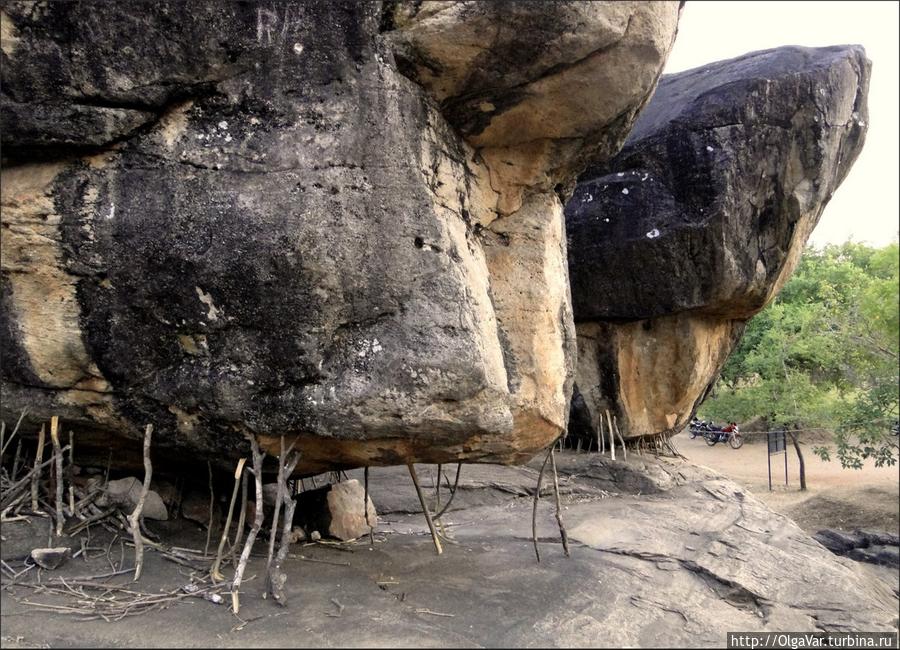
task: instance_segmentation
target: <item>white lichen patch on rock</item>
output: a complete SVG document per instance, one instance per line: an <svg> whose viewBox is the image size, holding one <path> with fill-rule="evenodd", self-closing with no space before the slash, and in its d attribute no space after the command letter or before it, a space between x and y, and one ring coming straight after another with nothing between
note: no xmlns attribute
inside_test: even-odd
<svg viewBox="0 0 900 650"><path fill-rule="evenodd" d="M194 288L199 299L208 309L206 316L210 320L215 321L219 318L221 311L215 304L211 294L203 291L199 286Z"/></svg>

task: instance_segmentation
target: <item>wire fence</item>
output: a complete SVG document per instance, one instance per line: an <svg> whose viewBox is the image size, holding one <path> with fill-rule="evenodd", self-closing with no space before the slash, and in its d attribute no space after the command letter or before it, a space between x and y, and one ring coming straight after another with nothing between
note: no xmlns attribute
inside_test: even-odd
<svg viewBox="0 0 900 650"><path fill-rule="evenodd" d="M738 432L741 436L758 435L766 435L774 433L786 433L825 432L851 431L856 427L866 425L879 425L884 426L889 433L893 422L880 421L862 421L846 423L836 427L809 427L796 429L783 427L769 430L755 430L745 431L738 428ZM721 432L721 429L697 428L689 425L688 430L694 430L698 436L708 431L713 432Z"/></svg>

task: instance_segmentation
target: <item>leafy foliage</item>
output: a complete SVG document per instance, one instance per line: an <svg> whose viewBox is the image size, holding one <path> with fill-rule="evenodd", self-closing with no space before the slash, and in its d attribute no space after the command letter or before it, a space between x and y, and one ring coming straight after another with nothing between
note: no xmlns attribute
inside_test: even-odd
<svg viewBox="0 0 900 650"><path fill-rule="evenodd" d="M701 408L704 417L745 420L762 416L775 426L802 428L822 427L836 431L836 455L844 467L861 468L865 459L872 458L877 466L894 464L897 459L897 439L889 432L898 415L898 344L900 340L900 283L900 261L897 242L880 249L851 242L806 250L796 271L775 300L748 323L743 339L724 368L712 394ZM830 459L829 448L819 447L813 450L826 460Z"/></svg>

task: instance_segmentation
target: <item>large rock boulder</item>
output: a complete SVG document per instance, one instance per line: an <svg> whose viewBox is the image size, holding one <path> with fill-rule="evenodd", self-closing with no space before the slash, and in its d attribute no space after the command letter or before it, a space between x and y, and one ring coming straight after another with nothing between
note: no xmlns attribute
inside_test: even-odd
<svg viewBox="0 0 900 650"><path fill-rule="evenodd" d="M377 524L377 513L371 499L365 492L364 486L357 479L352 479L304 491L294 497L297 503L293 524L301 526L307 536L311 536L315 530L321 535L344 541L353 540L369 533Z"/></svg>
<svg viewBox="0 0 900 650"><path fill-rule="evenodd" d="M260 4L147 0L105 5L84 1L60 3L5 2L2 11L3 238L2 265L3 418L13 418L27 405L26 429L54 413L75 430L81 454L114 445L118 464L125 464L145 423L154 423L156 457L233 462L253 433L274 453L282 433L296 439L300 474L347 466L463 460L524 461L564 431L574 369L575 338L568 284L562 200L588 156L608 157L618 149L653 89L676 33L678 2L596 3L350 2Z"/></svg>
<svg viewBox="0 0 900 650"><path fill-rule="evenodd" d="M685 425L741 335L745 322L771 300L794 270L805 243L832 194L845 177L864 144L867 116L866 102L870 64L860 46L820 48L788 47L762 51L663 78L620 153L609 162L595 165L583 175L566 209L570 277L578 338L577 387L589 412L580 417L595 422L606 409L617 416L623 436L675 433Z"/></svg>

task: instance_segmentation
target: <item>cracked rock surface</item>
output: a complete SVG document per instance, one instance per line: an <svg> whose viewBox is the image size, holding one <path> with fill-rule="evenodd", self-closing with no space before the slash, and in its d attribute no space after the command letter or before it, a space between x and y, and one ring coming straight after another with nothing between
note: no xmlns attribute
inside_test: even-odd
<svg viewBox="0 0 900 650"><path fill-rule="evenodd" d="M479 577L459 577L450 590L470 588L475 595L473 609L485 606L478 599L486 591L504 599L507 610L516 611L527 602L536 616L510 616L502 626L502 641L513 646L593 647L722 646L726 631L813 631L890 630L896 621L897 594L862 565L835 556L786 517L774 512L744 488L709 469L678 460L630 455L628 460L614 462L601 455L560 455L560 491L573 558L565 560L560 546L547 476L539 512L540 570L534 572L530 519L531 499L537 480L538 459L525 468L465 467L449 518L454 538L463 546ZM427 532L420 516L415 496L396 489L392 495L375 492L380 515L396 533ZM390 470L394 486L402 480L398 470ZM500 538L512 538L516 543L500 543Z"/></svg>
<svg viewBox="0 0 900 650"><path fill-rule="evenodd" d="M241 613L243 620L261 620L229 635L236 622L226 607L181 601L164 611L108 623L72 625L71 618L58 613L36 612L18 597L39 598L30 590L14 589L16 598L4 595L3 633L32 644L68 639L71 644L108 646L139 642L146 646L171 646L173 624L189 625L192 632L179 640L188 646L288 645L299 637L313 647L723 647L727 631L895 631L899 601L890 587L861 564L833 555L787 518L774 512L746 490L712 471L683 461L629 455L628 461L613 462L599 454L558 455L564 519L570 535L571 559L563 556L553 512L553 496L546 479L537 519L542 561L536 563L531 538L532 498L541 458L523 467L465 465L459 490L443 522L451 542L436 556L414 490L404 467L380 468L370 471L370 492L380 512L375 544L370 551L367 536L343 552L321 545L296 546L291 553L314 561L287 561L289 615L268 619L280 611L258 596L264 587L252 581L242 588ZM141 587L147 590L184 584L178 567L149 552ZM73 576L109 568L101 552L86 566L79 560L66 565ZM430 501L433 497L434 465L418 467L419 479ZM265 557L252 558L247 572L262 574ZM196 532L184 546L203 545L203 532ZM5 525L5 534L11 536L26 522Z"/></svg>
<svg viewBox="0 0 900 650"><path fill-rule="evenodd" d="M863 146L868 118L866 102L871 64L859 45L818 48L785 47L753 53L664 77L618 155L585 171L566 209L570 277L578 340L577 392L581 395L579 420L593 439L599 416L608 409L617 419L622 434L631 437L674 433L685 426L742 334L745 322L775 296L795 268L803 248L831 196L844 179Z"/></svg>
<svg viewBox="0 0 900 650"><path fill-rule="evenodd" d="M140 1L97 7L94 2L36 3L12 0L0 12L2 62L3 202L2 272L3 417L13 419L28 405L27 430L54 414L75 431L81 453L106 458L110 445L120 467L139 462L139 433L147 422L155 425L154 452L161 462L208 459L229 467L246 449L245 434L254 433L271 452L286 433L302 453L298 474L342 467L449 460L523 462L564 430L574 371L575 337L568 283L562 201L589 155L603 159L616 152L657 81L676 32L679 3L355 3L272 3ZM585 101L597 101L597 111L583 111Z"/></svg>

